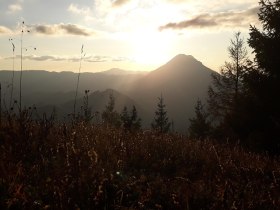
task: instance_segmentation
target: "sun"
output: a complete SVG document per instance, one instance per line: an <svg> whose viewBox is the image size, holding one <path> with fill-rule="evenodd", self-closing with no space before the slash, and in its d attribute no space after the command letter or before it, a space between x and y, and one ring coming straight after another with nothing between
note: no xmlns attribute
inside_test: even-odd
<svg viewBox="0 0 280 210"><path fill-rule="evenodd" d="M143 31L139 32L132 33L130 39L130 43L132 47L132 54L133 58L137 63L142 64L147 64L149 65L161 63L167 59L169 55L168 55L171 48L171 41L166 34L161 33L157 31Z"/></svg>

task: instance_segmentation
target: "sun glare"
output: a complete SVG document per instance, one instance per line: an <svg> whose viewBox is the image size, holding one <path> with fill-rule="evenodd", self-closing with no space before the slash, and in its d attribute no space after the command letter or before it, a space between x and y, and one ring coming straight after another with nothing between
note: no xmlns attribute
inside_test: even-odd
<svg viewBox="0 0 280 210"><path fill-rule="evenodd" d="M168 53L171 47L171 43L167 35L157 32L142 32L144 31L140 32L134 33L130 39L131 44L132 48L132 54L134 59L137 63L144 64L154 64L161 63L167 59L168 57Z"/></svg>

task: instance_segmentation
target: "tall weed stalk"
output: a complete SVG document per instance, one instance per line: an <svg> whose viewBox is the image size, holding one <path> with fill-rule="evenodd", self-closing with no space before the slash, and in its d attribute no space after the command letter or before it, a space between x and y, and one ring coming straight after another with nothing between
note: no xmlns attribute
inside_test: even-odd
<svg viewBox="0 0 280 210"><path fill-rule="evenodd" d="M10 38L9 41L10 41L12 45L13 55L12 59L13 59L12 69L12 73L11 84L10 83L11 87L10 97L9 106L9 110L11 110L12 100L13 102L13 97L14 81L14 61L15 55L14 57L15 50L15 46L13 42L13 39Z"/></svg>
<svg viewBox="0 0 280 210"><path fill-rule="evenodd" d="M20 41L21 47L21 58L20 56L21 60L20 58L21 62L20 67L21 67L20 74L20 85L19 89L20 88L19 98L19 102L20 106L19 104L20 113L21 113L22 107L22 76L23 64L22 59L23 61L23 35L25 30L24 29L24 20L21 25L21 37Z"/></svg>
<svg viewBox="0 0 280 210"><path fill-rule="evenodd" d="M75 119L76 113L76 107L77 97L79 85L80 78L81 66L83 57L85 57L85 54L83 52L83 44L81 48L80 59L80 63L79 68L77 81L75 93L74 106L74 108L73 113Z"/></svg>
<svg viewBox="0 0 280 210"><path fill-rule="evenodd" d="M29 31L25 25L25 23L26 22L22 21L21 26L21 36L20 40L21 48L20 61L21 59L20 70L20 91L19 96L20 94L19 99L19 110L21 114L22 108L22 84L23 68L23 50L27 51L27 48L23 48L23 39L24 33L30 33L30 29ZM36 50L36 47L31 47L35 50Z"/></svg>

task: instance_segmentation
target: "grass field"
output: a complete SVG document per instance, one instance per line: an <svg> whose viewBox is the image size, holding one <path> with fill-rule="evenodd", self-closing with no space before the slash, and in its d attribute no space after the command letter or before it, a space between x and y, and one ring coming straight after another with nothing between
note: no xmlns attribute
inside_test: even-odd
<svg viewBox="0 0 280 210"><path fill-rule="evenodd" d="M270 157L264 154L255 154L244 150L239 145L219 144L209 140L200 141L187 139L180 135L167 135L148 132L129 133L122 130L103 126L87 125L81 122L74 125L55 124L47 120L23 122L19 120L11 119L2 122L0 130L0 209L7 209L279 209L280 203L280 165L279 157Z"/></svg>

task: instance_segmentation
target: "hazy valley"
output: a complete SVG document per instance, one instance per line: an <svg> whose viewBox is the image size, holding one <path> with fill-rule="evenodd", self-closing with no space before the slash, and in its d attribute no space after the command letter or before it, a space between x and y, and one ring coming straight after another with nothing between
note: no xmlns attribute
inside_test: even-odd
<svg viewBox="0 0 280 210"><path fill-rule="evenodd" d="M142 120L143 128L149 128L154 116L154 113L158 99L162 95L167 108L169 119L174 122L174 126L175 130L186 133L189 123L189 119L194 115L194 106L198 98L203 101L206 99L208 87L211 82L211 74L216 73L191 56L182 54L176 56L171 60L154 71L148 72L133 72L117 69L112 69L104 72L94 73L81 73L78 95L77 108L81 106L85 90L90 90L89 95L89 107L91 107L93 112L102 112L108 102L109 95L113 94L116 100L116 111L121 112L124 106L131 107L135 105ZM47 112L49 114L55 106L57 115L60 119L73 112L73 108L76 84L77 80L77 74L72 72L60 72L34 71L23 71L23 77L22 88L23 94L22 99L25 106L36 106L39 113ZM12 71L0 71L0 82L2 83L5 101L9 101L10 86ZM19 89L19 72L15 72L14 87L14 99L17 100Z"/></svg>

